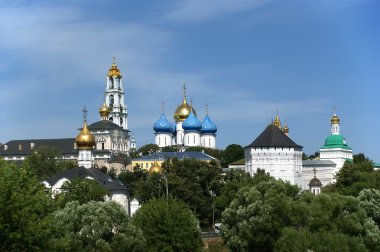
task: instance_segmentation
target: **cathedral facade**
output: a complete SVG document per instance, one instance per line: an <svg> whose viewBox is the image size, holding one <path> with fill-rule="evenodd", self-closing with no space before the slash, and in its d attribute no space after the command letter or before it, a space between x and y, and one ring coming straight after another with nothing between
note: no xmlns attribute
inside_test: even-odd
<svg viewBox="0 0 380 252"><path fill-rule="evenodd" d="M162 108L162 113L159 119L154 123L153 127L155 138L155 143L160 147L172 146L183 147L199 146L216 149L216 137L217 127L211 120L208 113L208 109L206 107L206 115L202 122L197 118L197 114L191 103L189 106L186 95L186 87L184 86L183 102L176 108L173 118L174 117L175 124L170 123Z"/></svg>

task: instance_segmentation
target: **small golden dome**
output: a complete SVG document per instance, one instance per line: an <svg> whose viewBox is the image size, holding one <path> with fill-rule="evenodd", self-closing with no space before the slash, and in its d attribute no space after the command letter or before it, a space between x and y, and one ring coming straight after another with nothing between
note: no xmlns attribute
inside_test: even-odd
<svg viewBox="0 0 380 252"><path fill-rule="evenodd" d="M106 105L105 101L100 109L99 108L99 113L101 117L103 120L107 120L109 115L111 111Z"/></svg>
<svg viewBox="0 0 380 252"><path fill-rule="evenodd" d="M335 113L331 119L331 124L339 124L340 123L340 119L339 118Z"/></svg>
<svg viewBox="0 0 380 252"><path fill-rule="evenodd" d="M289 129L286 123L285 123L282 130L284 134L285 132L286 134L289 133Z"/></svg>
<svg viewBox="0 0 380 252"><path fill-rule="evenodd" d="M92 150L95 144L95 139L87 127L87 123L85 120L83 128L76 138L76 144L78 149L83 150Z"/></svg>
<svg viewBox="0 0 380 252"><path fill-rule="evenodd" d="M153 166L152 164L151 168L150 166L149 173L152 173L150 174L157 172L155 173L160 173L162 172L162 168L161 167L157 162L155 159Z"/></svg>
<svg viewBox="0 0 380 252"><path fill-rule="evenodd" d="M110 77L121 78L122 76L120 71L117 67L117 66L115 62L115 58L112 60L114 60L109 70L108 75Z"/></svg>
<svg viewBox="0 0 380 252"><path fill-rule="evenodd" d="M281 122L278 115L277 114L274 121L274 125L281 130L282 129Z"/></svg>

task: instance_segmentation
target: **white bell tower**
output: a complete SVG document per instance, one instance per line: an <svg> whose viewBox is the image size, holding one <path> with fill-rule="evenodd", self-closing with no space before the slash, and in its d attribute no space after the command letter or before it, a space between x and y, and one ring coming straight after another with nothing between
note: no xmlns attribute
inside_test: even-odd
<svg viewBox="0 0 380 252"><path fill-rule="evenodd" d="M127 112L127 108L125 104L124 95L124 90L121 73L117 66L115 62L115 57L113 57L113 62L109 70L108 74L106 78L107 83L105 93L105 98L106 104L111 110L108 120L118 125L124 129L128 129L127 117L128 113Z"/></svg>

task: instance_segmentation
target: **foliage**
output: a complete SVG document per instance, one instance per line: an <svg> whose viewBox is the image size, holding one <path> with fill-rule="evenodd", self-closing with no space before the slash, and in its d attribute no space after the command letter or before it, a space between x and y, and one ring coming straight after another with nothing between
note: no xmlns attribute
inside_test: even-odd
<svg viewBox="0 0 380 252"><path fill-rule="evenodd" d="M202 251L202 246L197 221L193 214L188 209L185 204L173 199L165 199L153 199L142 205L140 209L135 214L133 218L133 222L137 227L142 229L143 234L147 241L148 251Z"/></svg>
<svg viewBox="0 0 380 252"><path fill-rule="evenodd" d="M221 159L221 165L222 167L226 167L231 163L239 160L244 158L244 149L241 145L235 144L231 144L227 146L225 150L222 151Z"/></svg>
<svg viewBox="0 0 380 252"><path fill-rule="evenodd" d="M157 152L160 150L159 146L155 144L148 144L146 145L145 145L139 148L137 152L141 156L143 156L156 153Z"/></svg>
<svg viewBox="0 0 380 252"><path fill-rule="evenodd" d="M133 172L129 171L124 171L119 174L118 179L124 183L127 187L129 191L131 198L134 198L137 194L137 188L140 183L143 183L143 181L147 180L148 176L149 175L147 170L146 169L142 169L138 166L133 168Z"/></svg>
<svg viewBox="0 0 380 252"><path fill-rule="evenodd" d="M77 201L81 204L87 203L92 200L95 201L104 201L104 198L107 193L107 191L100 185L98 181L90 179L76 179L71 181L67 181L61 186L62 192L58 195L57 195L56 199L59 205L63 207L69 202L73 201Z"/></svg>
<svg viewBox="0 0 380 252"><path fill-rule="evenodd" d="M357 154L359 155L354 155L354 160L351 162L346 161L344 165L336 175L336 183L329 186L325 188L325 192L337 192L341 194L346 195L358 196L360 191L367 188L380 189L380 171L375 171L373 167L373 163L369 160L362 154Z"/></svg>
<svg viewBox="0 0 380 252"><path fill-rule="evenodd" d="M359 194L358 198L360 201L360 205L366 212L368 217L372 218L379 227L380 225L380 191L375 189L363 189Z"/></svg>
<svg viewBox="0 0 380 252"><path fill-rule="evenodd" d="M45 179L50 177L60 171L72 168L76 166L75 162L71 161L63 160L56 160L62 156L57 149L49 146L41 146L34 152L30 155L26 157L25 161L23 162L23 166L28 169L32 172L40 179Z"/></svg>
<svg viewBox="0 0 380 252"><path fill-rule="evenodd" d="M47 229L49 222L47 217L49 213L55 210L51 196L45 192L45 188L31 172L25 169L0 160L0 251L35 251L42 250L49 238L50 233Z"/></svg>
<svg viewBox="0 0 380 252"><path fill-rule="evenodd" d="M54 232L54 237L49 244L52 250L67 251L145 251L145 241L140 229L133 226L125 210L118 204L112 201L104 202L99 202L91 201L81 205L77 200L67 203L64 209L59 210L53 213L52 219Z"/></svg>
<svg viewBox="0 0 380 252"><path fill-rule="evenodd" d="M178 151L175 147L171 146L166 146L161 148L161 152L177 152Z"/></svg>
<svg viewBox="0 0 380 252"><path fill-rule="evenodd" d="M378 227L372 220L368 218L364 210L360 206L359 200L351 196L344 196L337 194L322 194L316 197L308 192L300 194L299 188L278 180L270 179L259 182L254 186L243 187L236 195L229 207L223 212L222 217L223 222L222 233L227 244L232 251L304 251L308 250L319 251L369 251L378 251L379 247L380 233Z"/></svg>

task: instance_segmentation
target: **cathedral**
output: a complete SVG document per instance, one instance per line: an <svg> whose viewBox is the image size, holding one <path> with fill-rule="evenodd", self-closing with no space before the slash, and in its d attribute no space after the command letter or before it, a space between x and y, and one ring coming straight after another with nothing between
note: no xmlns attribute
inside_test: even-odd
<svg viewBox="0 0 380 252"><path fill-rule="evenodd" d="M181 147L185 147L198 146L216 149L216 137L217 127L211 120L209 116L207 106L206 107L206 115L202 123L197 117L197 114L192 104L188 104L186 96L186 88L184 84L183 91L183 101L176 109L173 117L174 117L175 124L170 123L165 114L162 107L162 113L159 119L155 122L153 126L155 138L155 143L160 147L172 146Z"/></svg>
<svg viewBox="0 0 380 252"><path fill-rule="evenodd" d="M282 126L278 114L274 121L266 127L262 133L249 145L245 147L245 169L249 174L254 175L258 169L263 169L273 177L287 181L300 187L305 190L310 189L316 193L320 193L316 185L324 186L335 181L334 176L343 166L345 161L352 161L353 156L352 150L347 144L345 139L340 132L340 118L334 113L331 119L331 133L326 139L324 144L320 149L320 158L311 160L302 160L303 152L303 147L295 143L289 136L289 129L287 125Z"/></svg>
<svg viewBox="0 0 380 252"><path fill-rule="evenodd" d="M100 120L88 125L86 121L86 127L94 137L95 143L92 158L95 166L100 167L107 167L107 169L113 169L119 172L126 168L128 152L136 148L136 142L128 127L127 117L128 117L127 107L125 104L125 93L123 81L121 73L114 60L106 76L106 85L103 105L99 109ZM80 153L75 138L62 138L60 139L38 139L12 140L1 146L0 154L5 160L20 161L24 160L26 156L34 152L38 147L45 146L55 147L62 155L61 158L65 160L77 160Z"/></svg>

